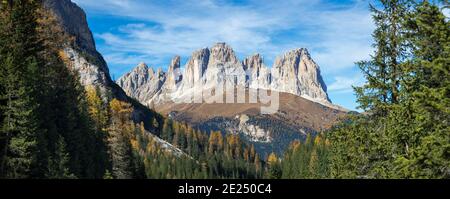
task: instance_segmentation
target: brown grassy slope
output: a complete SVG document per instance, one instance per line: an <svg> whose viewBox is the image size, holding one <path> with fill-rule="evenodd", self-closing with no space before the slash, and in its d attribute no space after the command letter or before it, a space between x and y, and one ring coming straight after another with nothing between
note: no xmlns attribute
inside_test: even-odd
<svg viewBox="0 0 450 199"><path fill-rule="evenodd" d="M287 123L295 127L306 127L318 131L330 128L334 124L338 121L338 119L346 115L344 111L335 109L316 103L295 95L284 93L280 93L280 106L279 111L275 114L269 116L273 118ZM154 107L159 112L165 115L173 111L177 112L177 117L189 122L190 123L200 123L216 117L220 117L233 118L237 115L244 114L255 116L260 115L260 111L261 103L257 103L253 104L249 103L240 104L236 103L230 104L205 104L186 104L166 103Z"/></svg>

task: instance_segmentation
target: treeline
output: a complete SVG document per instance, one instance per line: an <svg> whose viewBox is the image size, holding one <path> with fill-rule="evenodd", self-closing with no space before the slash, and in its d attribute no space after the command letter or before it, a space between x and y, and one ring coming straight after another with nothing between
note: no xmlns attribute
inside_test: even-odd
<svg viewBox="0 0 450 199"><path fill-rule="evenodd" d="M186 124L166 119L164 122L161 134L161 138L170 143L177 148L182 150L185 154L180 157L176 157L162 153L157 153L154 151L161 151L153 149L154 145L147 145L147 155L144 160L148 169L148 177L153 178L155 177L164 178L258 178L262 177L263 171L263 163L255 150L254 146L250 146L242 141L239 135L234 135L230 134L224 135L218 131L213 131L208 134L192 128ZM162 171L171 171L167 173Z"/></svg>
<svg viewBox="0 0 450 199"><path fill-rule="evenodd" d="M265 170L264 177L270 179L311 179L330 178L329 161L329 148L330 144L324 135L318 135L314 137L308 135L305 141L302 142L298 140L293 141L285 152L282 157L278 157L274 152L270 154L267 159L267 164Z"/></svg>
<svg viewBox="0 0 450 199"><path fill-rule="evenodd" d="M450 178L450 77L449 73L450 61L450 24L439 4L428 1L391 0L393 1L379 1L379 6L371 8L376 27L373 34L375 51L370 60L358 63L368 82L361 87L355 88L360 107L367 113L353 117L329 131L332 155L330 161L331 178ZM440 5L449 9L448 1L442 1Z"/></svg>
<svg viewBox="0 0 450 199"><path fill-rule="evenodd" d="M106 171L105 178L117 178L121 179L132 178L167 179L183 179L240 178L261 178L263 174L263 163L253 147L248 145L241 141L239 135L224 135L219 132L206 133L192 128L186 124L166 119L160 124L154 116L151 122L151 129L163 129L159 132L149 132L144 128L144 124L137 125L130 119L133 112L132 106L128 103L113 99L107 104L101 100L98 89L88 88L87 93L91 115L102 133L107 136L105 140L111 160L111 169ZM160 135L160 138L155 135Z"/></svg>
<svg viewBox="0 0 450 199"><path fill-rule="evenodd" d="M317 135L314 139L310 136L307 137L306 142L302 143L298 141L293 142L289 147L283 158L282 165L282 179L312 179L329 178L329 148L330 142L322 135Z"/></svg>

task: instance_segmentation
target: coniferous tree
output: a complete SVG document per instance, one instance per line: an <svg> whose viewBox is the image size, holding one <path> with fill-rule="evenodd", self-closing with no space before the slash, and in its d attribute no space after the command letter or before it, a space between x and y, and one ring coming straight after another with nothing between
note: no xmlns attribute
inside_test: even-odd
<svg viewBox="0 0 450 199"><path fill-rule="evenodd" d="M355 89L359 104L362 109L369 112L368 118L370 118L371 122L363 123L356 121L352 124L344 124L344 128L336 130L345 133L345 128L353 128L345 135L338 133L334 134L336 140L332 142L334 150L339 150L339 147L353 148L348 150L354 151L355 155L352 161L343 161L341 166L347 167L349 173L340 171L344 177L364 177L384 178L389 176L389 172L393 167L393 163L390 159L395 153L391 136L387 129L386 119L391 109L398 105L400 101L400 83L405 73L405 46L404 23L405 16L409 11L409 1L400 0L390 1L380 0L380 4L381 10L371 5L371 9L376 27L373 35L375 42L374 44L375 52L370 61L363 61L358 64L367 79L367 83L363 86ZM345 142L352 141L352 143L340 143L344 137L353 137ZM332 161L335 166L340 160ZM341 154L344 156L354 154Z"/></svg>
<svg viewBox="0 0 450 199"><path fill-rule="evenodd" d="M35 97L30 93L34 92L32 86L34 82L30 81L33 74L30 74L39 64L37 60L36 53L39 47L36 30L37 25L35 12L38 4L27 1L3 1L1 8L1 26L0 55L2 92L0 109L2 110L1 143L0 176L8 178L29 178L32 174L32 168L36 161L36 157L34 152L36 149L38 122L36 116L36 111L37 105Z"/></svg>
<svg viewBox="0 0 450 199"><path fill-rule="evenodd" d="M2 109L1 119L2 125L2 134L6 135L2 142L1 149L6 152L0 153L2 165L2 176L15 178L22 177L36 178L63 177L62 173L66 171L61 165L66 165L69 173L81 178L87 178L102 177L106 166L100 163L106 155L99 153L96 146L102 142L94 131L94 126L89 116L83 88L79 82L76 71L72 71L63 59L63 44L69 40L52 13L42 7L42 2L38 0L19 0L17 1L2 1L1 12L1 20L0 49L1 77L2 85L0 89L1 96L0 105ZM15 166L16 171L12 168L6 168L9 159L23 166ZM24 163L28 164L29 169L24 169ZM10 175L6 173L26 173ZM18 157L21 161L13 160ZM60 161L67 162L59 165Z"/></svg>
<svg viewBox="0 0 450 199"><path fill-rule="evenodd" d="M371 65L378 69L382 66L387 68L388 79L374 75L366 75L369 82L365 87L356 89L362 107L368 111L368 115L355 116L331 130L331 173L332 177L349 178L449 178L448 155L450 139L448 122L449 92L449 37L450 27L444 15L438 6L427 1L415 2L411 5L401 1L380 1L384 7L384 12L375 11L375 22L386 18L388 23L375 23L378 27L374 35L378 50L372 62L377 63L382 58L384 65ZM366 91L383 91L379 88L386 88L386 101L378 100L383 98L373 98L374 92ZM380 87L373 82L383 82L388 83ZM404 11L400 14L396 14L400 7ZM393 59L395 55L399 56L397 60ZM399 32L393 35L392 30Z"/></svg>
<svg viewBox="0 0 450 199"><path fill-rule="evenodd" d="M267 171L267 178L272 179L277 179L281 178L282 174L281 166L280 165L279 160L276 154L272 152L268 157L267 162L268 166Z"/></svg>
<svg viewBox="0 0 450 199"><path fill-rule="evenodd" d="M49 160L48 172L46 178L53 179L68 179L75 178L75 175L71 174L68 167L69 159L69 155L66 151L66 145L64 139L60 136L57 143L56 144L56 150L53 157L50 157Z"/></svg>
<svg viewBox="0 0 450 199"><path fill-rule="evenodd" d="M401 76L404 71L402 64L405 54L405 40L403 32L403 20L408 10L408 0L380 0L381 10L371 4L371 10L373 14L373 19L377 28L375 30L373 34L375 52L370 61L363 61L358 63L358 65L368 81L364 86L356 88L356 92L360 106L364 110L370 110L374 116L385 116L386 112L390 105L398 103L399 99L399 89Z"/></svg>
<svg viewBox="0 0 450 199"><path fill-rule="evenodd" d="M108 130L109 134L108 141L109 149L112 161L112 174L115 178L122 179L128 179L133 178L134 175L132 169L132 150L129 138L129 123L130 115L132 111L130 105L115 99L110 102L111 114L111 118L110 127Z"/></svg>
<svg viewBox="0 0 450 199"><path fill-rule="evenodd" d="M392 121L396 136L391 139L396 141L400 150L395 162L398 172L391 174L395 177L408 178L450 178L450 161L448 157L450 138L449 116L450 98L450 76L449 72L450 62L450 24L438 6L427 1L422 1L416 5L414 10L408 17L406 23L407 38L409 43L409 47L412 55L408 62L407 73L402 84L403 89L401 93L403 100L402 104L393 111L392 118L401 117L401 122Z"/></svg>

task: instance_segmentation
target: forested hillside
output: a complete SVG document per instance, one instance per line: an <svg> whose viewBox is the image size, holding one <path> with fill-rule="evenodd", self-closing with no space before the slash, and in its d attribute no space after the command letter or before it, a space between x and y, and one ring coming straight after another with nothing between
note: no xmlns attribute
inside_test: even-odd
<svg viewBox="0 0 450 199"><path fill-rule="evenodd" d="M0 19L0 60L1 68L0 77L1 137L0 176L7 178L70 178L74 177L87 178L101 177L106 167L106 152L104 148L103 135L95 131L93 122L89 115L87 102L84 96L84 90L78 82L76 75L65 66L58 53L58 39L65 39L61 31L54 26L43 25L55 23L54 18L43 12L39 3L34 1L2 1Z"/></svg>

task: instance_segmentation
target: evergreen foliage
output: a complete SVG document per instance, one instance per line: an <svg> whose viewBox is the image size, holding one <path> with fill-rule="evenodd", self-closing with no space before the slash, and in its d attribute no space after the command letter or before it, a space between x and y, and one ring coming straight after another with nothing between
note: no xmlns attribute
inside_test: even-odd
<svg viewBox="0 0 450 199"><path fill-rule="evenodd" d="M102 177L105 167L96 167L103 158L95 146L103 141L97 139L91 118L89 117L84 89L78 81L76 72L68 69L60 56L61 41L66 39L59 27L54 16L50 13L43 11L40 1L24 0L16 1L2 1L0 23L1 27L0 44L0 80L2 85L0 89L1 125L1 137L0 176L4 178L64 178L68 177L89 178Z"/></svg>
<svg viewBox="0 0 450 199"><path fill-rule="evenodd" d="M449 22L437 5L427 1L414 2L394 1L381 1L382 10L373 9L374 17L377 27L374 33L376 52L371 61L365 63L362 68L369 82L361 88L356 88L357 96L362 108L367 111L366 115L353 116L329 132L331 139L331 176L339 178L450 178L450 163L449 86L449 71L450 29Z"/></svg>
<svg viewBox="0 0 450 199"><path fill-rule="evenodd" d="M286 179L308 179L329 178L330 175L329 170L329 141L322 135L318 135L313 140L311 136L304 142L296 141L292 142L288 149L285 153L281 164L282 170L282 174L281 178Z"/></svg>

